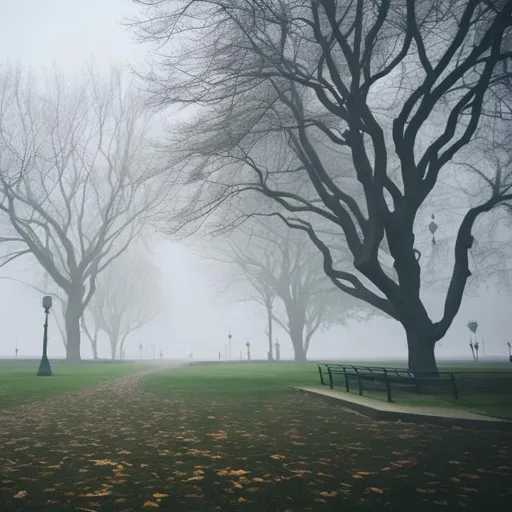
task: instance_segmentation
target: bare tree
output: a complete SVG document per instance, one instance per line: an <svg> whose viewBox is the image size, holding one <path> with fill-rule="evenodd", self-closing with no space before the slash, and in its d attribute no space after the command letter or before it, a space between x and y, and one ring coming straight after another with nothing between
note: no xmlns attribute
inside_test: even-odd
<svg viewBox="0 0 512 512"><path fill-rule="evenodd" d="M95 326L105 332L109 339L111 347L111 358L115 359L117 353L121 359L125 342L129 335L151 321L159 314L161 305L160 274L158 270L147 257L142 256L140 250L129 249L107 268L98 278L97 289L88 306L88 311L93 319Z"/></svg>
<svg viewBox="0 0 512 512"><path fill-rule="evenodd" d="M56 74L48 79L44 87L37 88L32 78L24 75L18 70L5 70L0 77L0 212L9 226L8 238L20 247L11 257L31 253L65 295L65 324L67 359L75 361L80 360L80 318L95 292L97 276L124 251L143 228L159 203L161 191L151 177L156 165L156 153L148 132L150 119L145 113L142 103L131 91L121 72L113 71L108 80L101 80L91 70L84 81L72 84Z"/></svg>
<svg viewBox="0 0 512 512"><path fill-rule="evenodd" d="M312 337L318 330L332 325L345 323L349 318L368 317L372 312L367 304L341 292L324 273L321 256L305 235L299 232L294 232L279 223L260 220L245 224L229 235L229 240L222 239L216 260L227 263L231 268L235 267L235 282L241 282L248 298L260 304L265 308L269 324L267 332L269 343L269 354L272 355L272 319L289 334L293 346L296 361L305 361ZM212 259L212 246L209 245L206 251Z"/></svg>
<svg viewBox="0 0 512 512"><path fill-rule="evenodd" d="M407 336L410 369L433 372L437 367L434 353L435 343L444 337L459 309L470 273L468 255L473 243L472 230L476 220L512 200L512 182L502 180L497 169L487 168L484 179L452 165L454 158L472 160L476 142L486 125L481 121L497 109L487 109L505 79L510 77L512 2L505 0L224 0L180 1L145 0L143 17L137 24L139 38L162 44L148 79L155 106L175 103L205 105L205 115L187 129L180 127L186 167L193 168L189 176L204 191L204 183L210 184L201 215L215 210L218 205L242 191L255 190L272 199L288 213L276 212L289 227L305 231L324 257L324 270L339 289L380 309L403 325ZM455 178L480 186L458 223L450 266L451 274L444 298L444 312L438 322L431 319L421 297L422 268L416 240L428 198L435 197L441 181ZM331 226L353 255L353 269L349 272L336 266L335 252L318 228L318 220ZM294 158L274 164L278 147L283 141L293 149ZM392 274L384 270L379 250L385 242L394 265ZM357 185L359 192L355 195L346 184Z"/></svg>

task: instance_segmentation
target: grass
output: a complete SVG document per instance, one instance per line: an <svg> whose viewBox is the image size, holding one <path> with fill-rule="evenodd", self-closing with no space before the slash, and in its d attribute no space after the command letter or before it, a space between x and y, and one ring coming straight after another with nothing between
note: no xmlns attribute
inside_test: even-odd
<svg viewBox="0 0 512 512"><path fill-rule="evenodd" d="M282 391L288 385L302 385L306 386L318 384L318 373L315 364L276 364L268 365L262 364L252 365L248 364L218 365L195 365L178 368L169 373L152 375L145 385L145 389L165 395L171 390L176 388L183 392L187 392L205 396L221 397L225 396L254 395L262 396Z"/></svg>
<svg viewBox="0 0 512 512"><path fill-rule="evenodd" d="M0 411L0 511L124 511L147 510L277 512L310 512L340 510L482 510L491 503L493 510L508 510L512 493L512 432L373 421L325 400L286 389L285 385L318 385L317 365L243 365L190 366L150 375L141 383L142 394L126 387L105 386L92 393L84 390L59 397L59 407L42 407L36 402L24 410Z"/></svg>
<svg viewBox="0 0 512 512"><path fill-rule="evenodd" d="M81 389L101 382L105 380L133 374L148 367L147 365L135 364L96 364L92 363L82 364L69 364L61 362L52 365L52 377L37 377L36 375L39 365L39 361L32 362L14 363L0 362L0 409L39 400L66 392Z"/></svg>

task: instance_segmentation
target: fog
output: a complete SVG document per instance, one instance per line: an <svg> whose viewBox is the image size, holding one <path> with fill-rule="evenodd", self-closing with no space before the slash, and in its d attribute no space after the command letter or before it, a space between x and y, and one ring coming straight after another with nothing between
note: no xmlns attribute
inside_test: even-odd
<svg viewBox="0 0 512 512"><path fill-rule="evenodd" d="M224 353L228 332L232 333L232 359L238 359L242 350L245 358L245 343L250 340L252 359L266 359L267 350L265 310L256 304L246 302L235 305L219 292L216 275L185 243L176 243L156 235L153 240L153 261L160 269L162 278L163 308L158 317L129 337L126 343L126 359L139 358L139 343L143 345L143 357L152 358L151 344L155 344L156 354L162 349L165 358L188 358L190 352L195 359L216 359L219 352ZM77 0L19 0L15 2L3 1L0 22L0 61L29 67L35 72L53 66L67 74L74 75L90 61L105 71L112 65L139 64L144 60L144 48L130 41L130 33L119 23L135 9L128 0L89 1ZM478 297L467 295L451 328L435 350L438 357L464 357L469 360L467 321L476 319L480 324L478 334L484 338L484 357L495 356L506 357L512 324L509 296L483 286ZM407 358L405 333L398 322L380 318L361 324L351 322L348 327L335 327L315 335L308 353L308 359ZM13 357L17 345L19 357L39 355L41 349L42 327L44 319L40 294L16 282L2 279L0 283L1 325L0 357ZM35 274L33 261L27 256L0 269L0 276L29 280ZM49 334L49 357L64 357L65 350L54 323L50 317ZM275 325L274 332L281 345L281 358L293 358L292 345L284 331ZM427 301L432 317L441 314L443 297L430 293ZM107 340L101 339L98 347L99 357L110 357ZM82 337L82 357L91 358L92 354L88 341Z"/></svg>

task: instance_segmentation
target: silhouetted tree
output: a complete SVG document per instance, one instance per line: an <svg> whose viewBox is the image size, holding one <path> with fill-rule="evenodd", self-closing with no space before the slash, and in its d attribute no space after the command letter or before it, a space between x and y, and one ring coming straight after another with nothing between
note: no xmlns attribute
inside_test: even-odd
<svg viewBox="0 0 512 512"><path fill-rule="evenodd" d="M474 163L479 154L475 142L487 127L482 119L490 119L499 109L508 110L501 94L503 81L510 78L512 2L504 0L210 0L194 1L144 0L145 12L137 26L140 39L161 44L147 81L155 107L177 103L205 106L188 125L178 127L176 163L188 171L190 185L198 184L192 197L190 218L199 218L216 210L223 202L245 191L257 191L272 199L288 213L275 212L289 226L306 232L323 256L325 272L339 289L378 308L401 323L406 331L410 369L436 371L435 343L444 337L459 309L470 273L468 255L473 243L472 229L478 218L512 200L512 184L494 167L484 169L485 178L451 163L456 158ZM435 196L444 177L479 184L479 194L472 197L458 223L442 317L433 322L420 295L422 280L421 253L415 244L427 198ZM325 223L349 249L353 259L351 272L336 266L336 252L322 232ZM394 265L392 275L383 268L379 252L385 242ZM281 145L293 149L293 158L282 158ZM500 124L503 118L495 115L493 122Z"/></svg>

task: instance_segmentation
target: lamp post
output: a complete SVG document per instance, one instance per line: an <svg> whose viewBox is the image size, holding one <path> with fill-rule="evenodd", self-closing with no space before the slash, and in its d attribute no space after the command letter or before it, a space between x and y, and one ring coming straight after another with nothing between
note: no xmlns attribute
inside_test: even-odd
<svg viewBox="0 0 512 512"><path fill-rule="evenodd" d="M42 305L44 309L45 313L45 319L43 337L43 352L38 371L36 376L52 376L52 372L50 364L47 357L47 347L48 337L47 333L48 327L48 315L52 305L52 296L44 296L42 300Z"/></svg>
<svg viewBox="0 0 512 512"><path fill-rule="evenodd" d="M278 339L276 339L275 346L275 353L276 353L275 357L276 361L280 361L280 345L278 341Z"/></svg>
<svg viewBox="0 0 512 512"><path fill-rule="evenodd" d="M247 360L250 361L250 343L248 340L246 344L247 350Z"/></svg>
<svg viewBox="0 0 512 512"><path fill-rule="evenodd" d="M230 329L228 336L228 348L229 360L231 360L232 356L231 348L231 344L232 336L231 331Z"/></svg>
<svg viewBox="0 0 512 512"><path fill-rule="evenodd" d="M273 340L272 331L272 302L269 301L267 305L268 327L268 341L269 345L268 356L268 361L273 361L272 338Z"/></svg>
<svg viewBox="0 0 512 512"><path fill-rule="evenodd" d="M512 346L510 342L507 342L509 353L509 360L512 364Z"/></svg>

